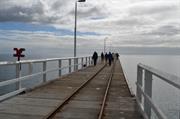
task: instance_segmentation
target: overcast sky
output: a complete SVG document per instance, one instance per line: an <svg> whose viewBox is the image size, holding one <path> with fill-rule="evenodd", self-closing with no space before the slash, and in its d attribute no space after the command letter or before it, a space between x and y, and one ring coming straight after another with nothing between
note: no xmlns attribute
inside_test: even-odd
<svg viewBox="0 0 180 119"><path fill-rule="evenodd" d="M180 0L86 0L86 3L78 3L78 47L85 48L92 48L103 47L104 38L106 40L108 45L122 47L122 46L145 47L180 47ZM5 52L5 49L10 49L13 47L40 47L40 46L49 48L53 47L58 48L72 48L73 46L74 13L74 6L75 0L0 0L0 50Z"/></svg>

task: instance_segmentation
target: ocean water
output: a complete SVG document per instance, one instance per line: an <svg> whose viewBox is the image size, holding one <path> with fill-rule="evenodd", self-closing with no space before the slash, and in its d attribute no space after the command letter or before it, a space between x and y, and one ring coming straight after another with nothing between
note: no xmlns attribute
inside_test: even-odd
<svg viewBox="0 0 180 119"><path fill-rule="evenodd" d="M136 87L135 83L137 80L137 65L138 63L142 63L150 66L160 70L177 76L180 77L180 55L121 55L120 58L123 68L124 71L127 78L130 82L134 92L136 92ZM153 101L163 112L168 118L169 119L180 119L180 90L177 89L163 81L155 77L153 77L153 88L152 97ZM156 115L152 117L156 119Z"/></svg>

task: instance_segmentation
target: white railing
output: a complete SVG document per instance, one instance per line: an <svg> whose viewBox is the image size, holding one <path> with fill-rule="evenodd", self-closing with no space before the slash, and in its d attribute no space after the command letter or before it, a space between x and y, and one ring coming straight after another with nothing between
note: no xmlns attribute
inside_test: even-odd
<svg viewBox="0 0 180 119"><path fill-rule="evenodd" d="M152 77L155 76L171 85L178 89L180 89L180 78L176 76L162 72L158 70L148 66L142 64L138 64L137 71L137 84L136 82L137 88L136 97L139 108L145 119L151 119L151 111L153 110L156 115L159 119L168 119L165 115L160 109L159 107L155 105L155 104L152 100L152 81L153 81ZM144 86L143 84L144 81Z"/></svg>
<svg viewBox="0 0 180 119"><path fill-rule="evenodd" d="M44 59L38 60L26 60L18 62L0 62L0 67L3 66L15 65L16 67L16 78L5 81L0 82L0 87L1 87L13 84L17 84L17 90L14 91L0 96L0 101L2 101L8 98L18 94L28 89L24 88L22 88L22 86L21 82L28 79L36 76L43 75L43 82L42 84L48 83L46 74L50 72L58 71L59 78L61 75L62 77L62 70L64 69L68 69L70 74L73 71L70 69L74 68L74 71L78 70L80 65L80 68L83 68L85 64L85 66L87 66L91 64L91 57L89 56L85 56L87 57L77 57L59 58ZM24 76L21 76L22 71L20 69L20 65L24 65L22 64L28 64L28 68L29 72L28 75ZM33 73L32 75L33 68L33 64L38 64L36 63L41 63L43 64L42 67L43 70L39 72ZM54 61L58 62L58 68L54 68L54 69L47 70L47 63ZM65 60L69 62L67 66L62 67L62 61L64 61ZM71 62L74 61L74 63ZM80 63L77 62L80 61Z"/></svg>

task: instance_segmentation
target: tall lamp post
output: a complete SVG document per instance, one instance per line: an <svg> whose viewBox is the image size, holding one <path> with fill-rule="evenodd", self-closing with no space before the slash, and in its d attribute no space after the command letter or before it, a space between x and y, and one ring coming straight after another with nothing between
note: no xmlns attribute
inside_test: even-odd
<svg viewBox="0 0 180 119"><path fill-rule="evenodd" d="M85 2L87 0L77 0L79 1L76 0L75 3L75 21L74 34L74 57L76 57L76 42L77 28L77 3L80 2Z"/></svg>
<svg viewBox="0 0 180 119"><path fill-rule="evenodd" d="M74 57L76 57L76 42L77 28L77 3L80 2L84 2L87 0L75 0L75 21L74 34ZM74 70L78 69L78 64L76 67L77 61L78 63L77 59L74 59Z"/></svg>

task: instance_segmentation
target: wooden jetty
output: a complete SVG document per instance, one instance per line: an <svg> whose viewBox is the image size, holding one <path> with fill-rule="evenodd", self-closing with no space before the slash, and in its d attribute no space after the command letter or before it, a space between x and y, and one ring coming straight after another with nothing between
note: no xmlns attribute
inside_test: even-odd
<svg viewBox="0 0 180 119"><path fill-rule="evenodd" d="M82 70L77 71L53 81L48 84L34 89L23 94L18 95L4 101L0 102L0 119L45 119L49 118L62 119L95 119L99 118L99 115L107 84L112 70L112 78L111 76L112 81L110 85L106 101L101 118L106 119L143 119L138 110L136 101L135 97L131 96L128 86L123 73L121 65L118 59L113 66L115 67L106 65L104 63L100 63L96 66L90 66ZM85 82L89 82L88 83L77 91L77 93L68 99L67 98ZM62 104L61 108L58 107ZM65 103L64 100L68 100ZM89 81L87 80L92 79ZM51 113L56 112L53 114Z"/></svg>

